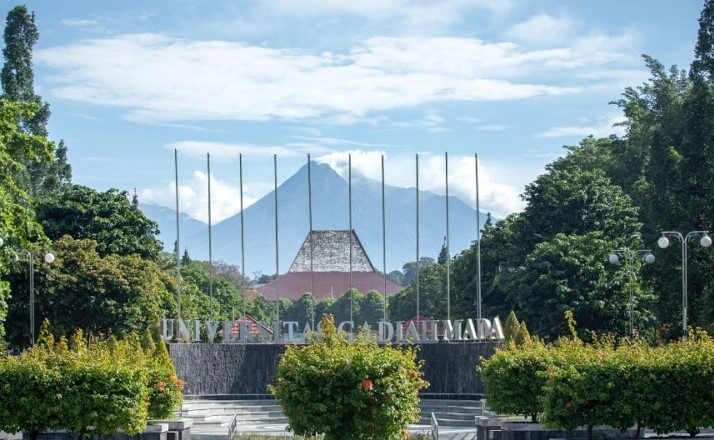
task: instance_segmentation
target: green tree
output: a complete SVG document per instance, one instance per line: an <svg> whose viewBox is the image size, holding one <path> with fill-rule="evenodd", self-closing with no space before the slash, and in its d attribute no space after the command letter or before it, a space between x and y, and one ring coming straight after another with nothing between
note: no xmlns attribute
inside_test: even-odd
<svg viewBox="0 0 714 440"><path fill-rule="evenodd" d="M283 316L283 320L290 321L297 321L301 329L308 322L312 327L316 305L314 296L310 293L304 293L299 299L292 304L290 311Z"/></svg>
<svg viewBox="0 0 714 440"><path fill-rule="evenodd" d="M417 262L409 262L404 264L402 268L403 276L403 285L411 285L416 278L417 270ZM434 259L429 257L422 257L418 260L420 261L419 267L419 271L421 271L432 265L436 263Z"/></svg>
<svg viewBox="0 0 714 440"><path fill-rule="evenodd" d="M383 295L376 291L372 290L362 297L359 309L360 310L359 317L355 319L357 325L362 325L366 322L375 329L378 322L384 319L384 311L385 303Z"/></svg>
<svg viewBox="0 0 714 440"><path fill-rule="evenodd" d="M13 255L10 248L15 247L29 249L45 246L47 242L41 226L36 220L32 207L32 200L23 185L21 177L25 171L25 164L17 158L29 157L37 159L50 157L52 146L44 137L23 132L17 122L22 118L30 118L37 110L36 105L25 103L13 102L6 99L0 99L0 236L5 244L0 250L0 340L5 334L4 323L7 315L8 307L7 300L10 294L10 286L7 278L13 267Z"/></svg>
<svg viewBox="0 0 714 440"><path fill-rule="evenodd" d="M504 336L507 342L513 341L515 338L520 326L520 324L513 310L511 310L507 318L503 329L504 331Z"/></svg>
<svg viewBox="0 0 714 440"><path fill-rule="evenodd" d="M27 10L26 6L16 6L8 14L4 34L5 48L3 52L5 62L0 75L4 97L14 101L35 103L39 110L32 115L24 116L19 119L21 128L29 133L46 137L47 133L46 125L50 114L49 105L41 100L34 92L34 77L32 61L32 51L34 46L39 38L39 32L35 24L35 15Z"/></svg>
<svg viewBox="0 0 714 440"><path fill-rule="evenodd" d="M153 262L141 259L138 255L111 255L103 257L98 253L96 241L88 240L78 240L65 236L54 243L53 248L57 256L53 265L42 265L38 263L36 268L37 300L36 313L39 321L46 318L51 322L53 331L60 334L71 334L78 327L94 335L125 335L145 329L158 329L159 319L165 314L175 316L176 311L174 286L168 276ZM29 331L27 325L28 299L25 289L13 290L14 300L11 305L7 326L9 337L15 344L22 344ZM22 284L14 279L14 284Z"/></svg>
<svg viewBox="0 0 714 440"><path fill-rule="evenodd" d="M526 325L525 321L522 321L519 325L518 329L513 340L518 346L522 346L527 345L531 343L531 337Z"/></svg>
<svg viewBox="0 0 714 440"><path fill-rule="evenodd" d="M54 196L41 198L37 205L36 214L48 237L55 240L65 235L69 235L76 239L90 239L97 242L97 249L100 255L118 254L122 255L137 254L143 258L156 260L163 247L156 237L159 231L156 223L149 219L137 208L131 205L127 193L113 189L103 192L79 185L70 185Z"/></svg>
<svg viewBox="0 0 714 440"><path fill-rule="evenodd" d="M588 331L627 333L628 313L628 277L624 270L610 267L607 258L616 243L605 239L600 231L580 235L558 234L550 240L538 244L521 266L509 273L505 280L505 286L509 294L509 300L522 318L531 324L533 331L541 337L552 338L568 334L567 324L563 318L565 311L572 310L578 324L578 330L585 337ZM640 328L648 328L653 320L648 307L653 297L646 291L637 288L634 294L635 321Z"/></svg>
<svg viewBox="0 0 714 440"><path fill-rule="evenodd" d="M446 317L446 267L440 264L433 264L424 269L420 274L419 283L420 314L425 317L438 319L442 319ZM409 287L397 294L389 297L389 310L390 318L396 320L407 320L413 318L416 314L416 283L412 283Z"/></svg>
<svg viewBox="0 0 714 440"><path fill-rule="evenodd" d="M35 23L34 13L29 12L25 6L16 6L8 13L4 33L5 47L3 51L4 63L0 77L2 85L3 98L13 101L33 104L37 110L26 115L18 115L18 122L20 129L30 134L47 137L47 124L50 114L49 105L36 95L34 89L34 77L32 61L32 51L39 37L39 33ZM67 161L67 149L63 140L54 151L54 156L40 156L32 155L16 157L25 167L22 177L22 185L32 194L41 194L57 190L61 185L71 180L71 168Z"/></svg>

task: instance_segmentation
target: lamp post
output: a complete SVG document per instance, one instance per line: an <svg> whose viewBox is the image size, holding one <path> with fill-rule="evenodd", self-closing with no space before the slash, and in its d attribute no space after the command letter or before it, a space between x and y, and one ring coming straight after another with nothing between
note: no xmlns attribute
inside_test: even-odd
<svg viewBox="0 0 714 440"><path fill-rule="evenodd" d="M35 340L35 291L34 268L34 259L35 255L32 251L25 249L20 249L19 252L23 254L27 258L29 278L29 315L30 337L30 344L34 346ZM48 264L52 264L55 260L55 256L50 252L44 253L44 261ZM20 260L18 253L13 251L15 258L15 262ZM2 238L0 238L0 247L3 247L4 242Z"/></svg>
<svg viewBox="0 0 714 440"><path fill-rule="evenodd" d="M687 292L688 262L688 244L691 239L697 236L701 236L699 242L702 247L709 248L712 244L712 238L708 235L710 231L692 231L684 235L677 231L662 231L661 236L657 242L658 246L663 249L669 247L671 243L669 237L673 237L679 240L681 245L682 273L682 323L683 335L686 336L688 332L688 318L687 313L688 303Z"/></svg>
<svg viewBox="0 0 714 440"><path fill-rule="evenodd" d="M608 260L611 264L620 266L621 262L621 258L625 258L625 269L630 277L630 288L628 306L630 336L634 336L634 315L633 311L634 303L634 284L636 276L633 266L635 261L639 256L643 256L643 261L647 264L653 264L655 261L655 257L649 249L632 250L626 247L612 250Z"/></svg>

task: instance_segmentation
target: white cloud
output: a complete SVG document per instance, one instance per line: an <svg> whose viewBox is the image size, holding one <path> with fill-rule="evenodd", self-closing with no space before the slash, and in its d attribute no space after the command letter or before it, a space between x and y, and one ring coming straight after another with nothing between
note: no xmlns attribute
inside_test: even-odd
<svg viewBox="0 0 714 440"><path fill-rule="evenodd" d="M548 14L542 13L533 16L524 22L518 23L512 26L507 30L506 36L518 42L528 45L548 45L559 44L568 40L571 36L576 27L576 22L568 17L555 17Z"/></svg>
<svg viewBox="0 0 714 440"><path fill-rule="evenodd" d="M290 0L267 0L260 3L263 9L270 12L273 16L277 14L305 17L324 16L333 16L341 14L354 16L373 22L383 22L387 21L393 26L404 28L418 26L422 30L426 27L441 27L462 21L469 10L484 10L497 16L503 16L512 10L513 4L512 0L441 0L437 2L426 0L305 0L298 1Z"/></svg>
<svg viewBox="0 0 714 440"><path fill-rule="evenodd" d="M538 96L572 94L594 85L592 80L578 79L577 74L589 69L601 69L607 64L623 59L623 48L632 40L627 36L589 36L571 41L570 46L553 49L528 50L509 42L486 42L473 38L429 37L377 37L363 40L341 53L313 53L300 49L266 47L226 41L199 41L171 38L157 34L129 34L114 38L90 39L67 45L35 51L37 62L53 69L51 93L60 98L126 109L128 119L145 122L172 122L204 120L250 120L322 118L335 123L353 123L379 112L447 101L487 101L520 100ZM564 75L562 70L572 70L572 75ZM567 85L561 83L565 77L570 78Z"/></svg>
<svg viewBox="0 0 714 440"><path fill-rule="evenodd" d="M187 181L180 181L179 190L179 203L181 212L205 223L208 223L208 181L206 172L196 170ZM211 179L211 205L212 223L217 223L239 212L240 208L240 191L238 187L219 180L212 174ZM144 204L154 204L171 208L175 207L175 184L172 180L159 187L142 189L138 192L139 198ZM262 189L261 184L244 184L244 207L248 207L258 200L255 193Z"/></svg>
<svg viewBox="0 0 714 440"><path fill-rule="evenodd" d="M343 176L347 176L348 155L352 155L352 169L369 178L377 180L381 180L381 155L385 154L385 178L387 184L400 187L413 187L415 183L415 160L413 155L402 154L388 155L381 151L352 150L336 152L321 156L317 160L329 165ZM519 189L512 185L495 181L488 167L479 160L480 205L481 211L490 211L499 217L522 210L524 205L519 196ZM449 159L449 184L450 194L467 201L475 206L475 181L474 156L452 155ZM445 179L444 156L432 153L420 153L420 188L439 194L445 194Z"/></svg>
<svg viewBox="0 0 714 440"><path fill-rule="evenodd" d="M616 114L602 119L591 124L581 125L559 126L551 128L536 135L536 137L547 138L572 137L583 137L591 135L598 137L606 137L612 134L621 135L625 135L625 128L618 124L625 121L624 115Z"/></svg>
<svg viewBox="0 0 714 440"><path fill-rule="evenodd" d="M322 153L328 151L327 148L319 146L309 146L296 143L290 143L285 146L279 146L239 143L227 143L204 141L185 140L169 144L164 147L168 149L175 149L184 155L196 158L205 158L207 153L211 154L212 159L223 160L235 160L241 152L244 156L272 156L275 154L288 157L300 156L308 152Z"/></svg>
<svg viewBox="0 0 714 440"><path fill-rule="evenodd" d="M92 19L70 18L62 19L61 22L64 25L70 27L93 27L98 25L100 23L96 20Z"/></svg>

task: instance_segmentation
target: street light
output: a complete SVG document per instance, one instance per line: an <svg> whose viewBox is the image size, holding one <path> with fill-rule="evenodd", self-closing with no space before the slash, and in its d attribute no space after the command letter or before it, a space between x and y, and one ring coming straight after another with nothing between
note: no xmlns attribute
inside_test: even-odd
<svg viewBox="0 0 714 440"><path fill-rule="evenodd" d="M634 285L636 276L633 265L638 256L643 255L643 261L649 265L654 264L655 258L650 249L642 249L633 251L628 248L620 248L612 251L608 258L608 260L611 264L619 266L621 263L621 255L625 260L626 267L624 268L630 277L630 288L628 309L629 317L629 323L630 335L634 337L634 318L633 314L634 292Z"/></svg>
<svg viewBox="0 0 714 440"><path fill-rule="evenodd" d="M35 340L35 291L34 268L34 258L35 256L32 251L25 249L20 249L19 252L24 253L28 261L29 277L29 289L30 295L29 304L30 338L30 344L34 346ZM43 257L44 261L48 264L52 264L55 260L55 255L50 252L46 252ZM17 252L13 252L15 261L19 262L20 258ZM0 247L4 246L4 241L0 236Z"/></svg>
<svg viewBox="0 0 714 440"><path fill-rule="evenodd" d="M688 322L687 311L688 303L687 292L688 262L688 243L693 237L700 236L699 244L704 248L709 248L712 244L712 238L708 235L710 231L692 231L684 235L677 231L662 231L657 243L660 248L665 249L671 245L669 236L677 238L681 244L682 272L682 323L683 335L686 336L688 331Z"/></svg>

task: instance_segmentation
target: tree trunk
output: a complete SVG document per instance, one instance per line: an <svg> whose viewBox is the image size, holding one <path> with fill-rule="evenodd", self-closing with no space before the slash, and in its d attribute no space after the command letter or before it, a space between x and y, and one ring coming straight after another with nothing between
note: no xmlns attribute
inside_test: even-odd
<svg viewBox="0 0 714 440"><path fill-rule="evenodd" d="M593 425L587 425L587 440L592 440L593 438Z"/></svg>

